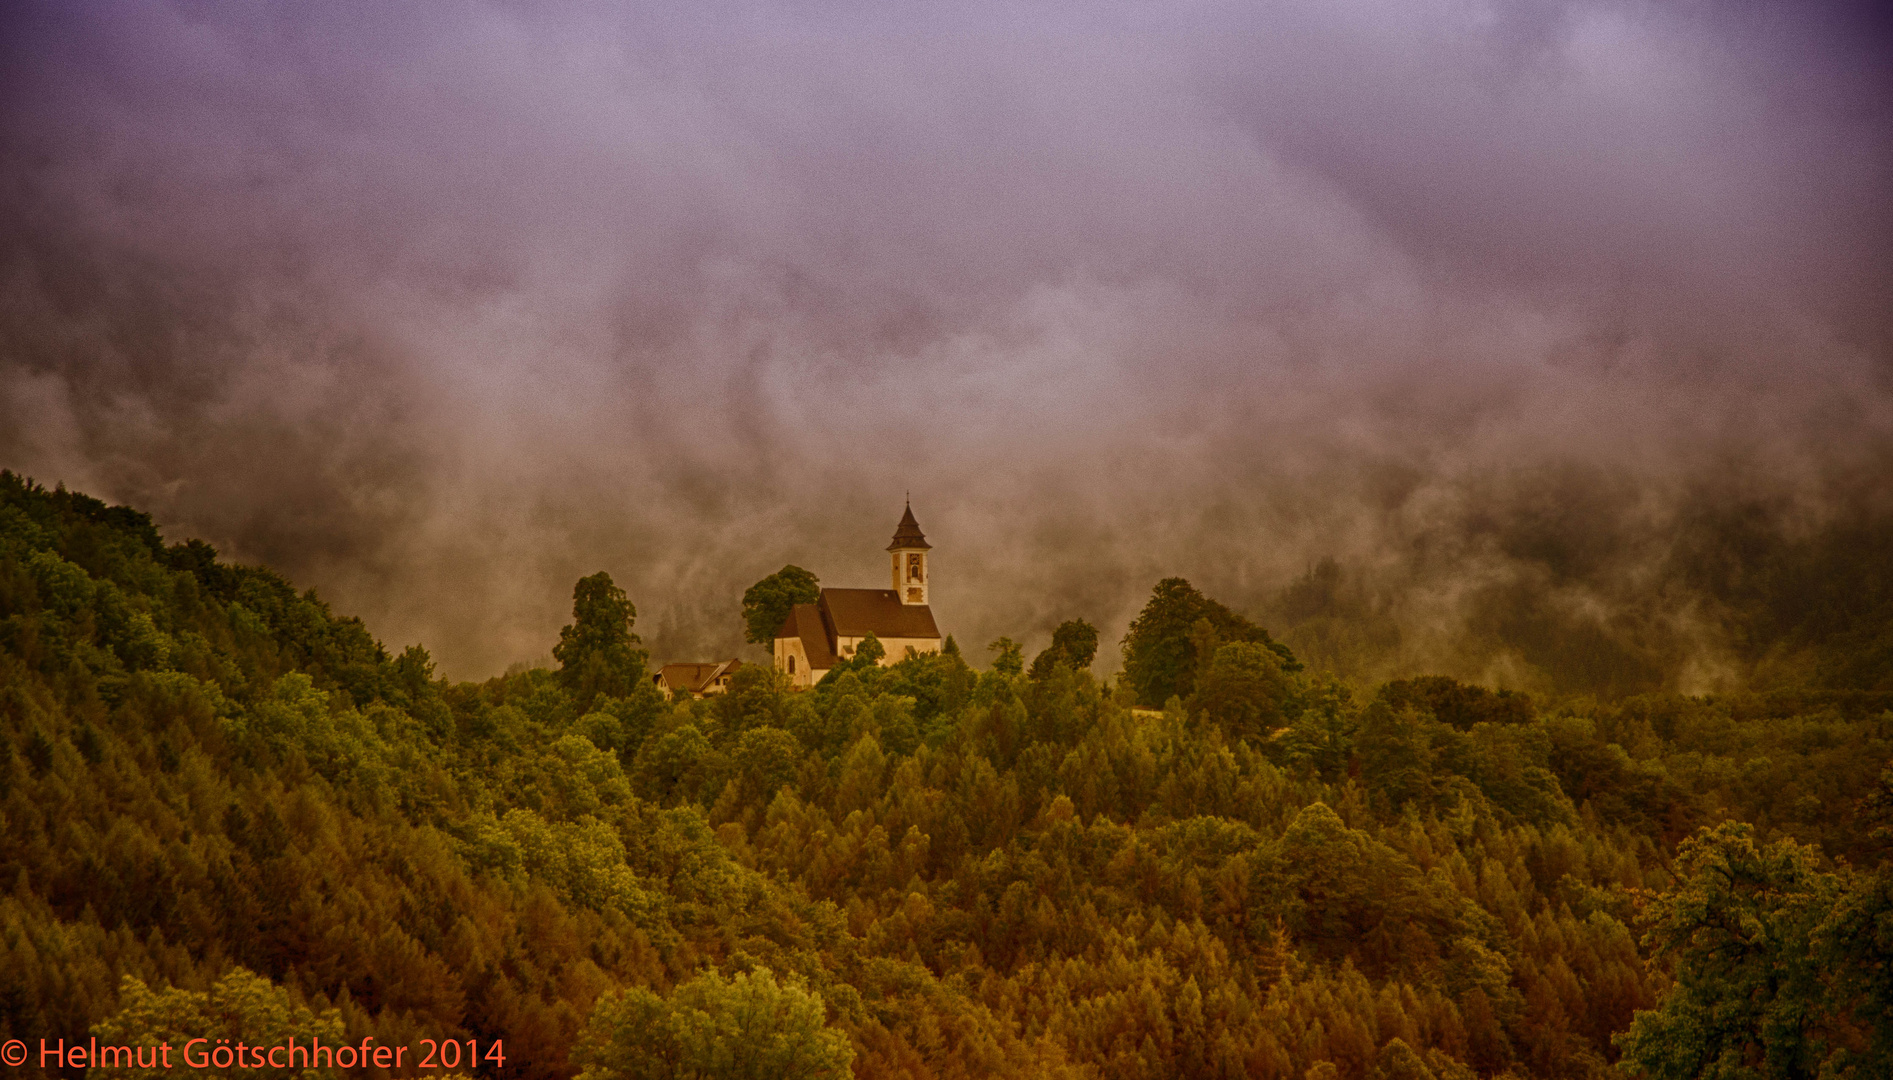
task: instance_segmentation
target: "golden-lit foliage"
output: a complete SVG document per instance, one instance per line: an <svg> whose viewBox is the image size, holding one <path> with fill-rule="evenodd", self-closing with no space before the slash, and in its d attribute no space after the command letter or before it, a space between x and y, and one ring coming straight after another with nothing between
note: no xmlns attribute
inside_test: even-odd
<svg viewBox="0 0 1893 1080"><path fill-rule="evenodd" d="M1870 1074L1888 1062L1887 896L1884 769L1893 750L1888 694L1830 692L1710 699L1665 696L1544 706L1440 679L1358 688L1309 672L1244 624L1173 619L1182 646L1150 640L1147 654L1200 673L1162 712L1132 706L1161 680L1113 691L1070 662L976 673L955 653L850 669L799 695L757 670L720 701L666 703L650 688L626 623L571 676L535 669L473 685L436 680L424 649L391 656L362 629L263 569L223 565L201 544L166 547L143 515L6 477L0 485L0 994L0 1027L27 1041L153 1031L232 1002L217 1024L309 1025L391 1045L446 1038L504 1042L507 1064L478 1074L611 1080L762 1068L787 1076L1337 1077L1598 1076L1625 1052L1656 1077L1781 1052ZM1718 911L1764 929L1753 963L1716 966ZM1709 1031L1687 1011L1740 985L1757 1007ZM1791 980L1760 986L1773 958L1797 957ZM601 575L590 590L617 606L623 598Z"/></svg>

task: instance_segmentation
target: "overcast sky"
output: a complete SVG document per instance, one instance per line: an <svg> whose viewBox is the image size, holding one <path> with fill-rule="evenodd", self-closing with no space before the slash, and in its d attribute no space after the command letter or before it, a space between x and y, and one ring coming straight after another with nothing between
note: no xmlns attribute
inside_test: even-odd
<svg viewBox="0 0 1893 1080"><path fill-rule="evenodd" d="M1466 590L1533 571L1516 549L1483 538L1521 516L1601 545L1591 572L1556 601L1606 614L1661 552L1679 504L1705 498L1756 501L1794 526L1893 484L1893 52L1871 5L1348 0L1260 3L221 4L9 2L0 29L0 466L150 510L173 541L195 535L311 586L396 648L423 641L453 677L482 677L550 652L578 576L605 568L631 593L656 659L707 659L739 648L741 590L789 561L836 585L877 586L905 492L934 546L935 613L969 647L1006 633L1041 645L1060 619L1085 616L1113 643L1159 577L1176 574L1251 612L1323 555L1398 590L1412 632L1450 635Z"/></svg>

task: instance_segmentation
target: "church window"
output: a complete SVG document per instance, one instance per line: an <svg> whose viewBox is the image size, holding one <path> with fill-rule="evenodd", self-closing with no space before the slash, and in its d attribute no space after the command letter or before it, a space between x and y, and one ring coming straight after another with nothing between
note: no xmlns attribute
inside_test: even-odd
<svg viewBox="0 0 1893 1080"><path fill-rule="evenodd" d="M909 554L908 559L908 581L922 581L922 556L918 554Z"/></svg>
<svg viewBox="0 0 1893 1080"><path fill-rule="evenodd" d="M796 668L796 658L792 655L790 655L787 660L787 672L792 675L795 674Z"/></svg>

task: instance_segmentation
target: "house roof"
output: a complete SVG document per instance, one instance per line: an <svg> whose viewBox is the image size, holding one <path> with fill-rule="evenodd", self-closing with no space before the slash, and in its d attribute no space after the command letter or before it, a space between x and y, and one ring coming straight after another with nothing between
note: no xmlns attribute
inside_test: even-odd
<svg viewBox="0 0 1893 1080"><path fill-rule="evenodd" d="M918 549L925 550L930 548L916 521L909 505L905 509L892 541L887 550L891 552L902 549Z"/></svg>
<svg viewBox="0 0 1893 1080"><path fill-rule="evenodd" d="M699 693L718 677L729 672L739 665L739 661L733 659L719 662L685 662L666 664L658 671L657 678L659 684L674 693L680 691Z"/></svg>
<svg viewBox="0 0 1893 1080"><path fill-rule="evenodd" d="M862 637L870 633L880 638L940 638L940 633L928 605L911 605L902 603L899 593L891 589L852 589L826 588L821 590L820 605L834 634L841 637Z"/></svg>

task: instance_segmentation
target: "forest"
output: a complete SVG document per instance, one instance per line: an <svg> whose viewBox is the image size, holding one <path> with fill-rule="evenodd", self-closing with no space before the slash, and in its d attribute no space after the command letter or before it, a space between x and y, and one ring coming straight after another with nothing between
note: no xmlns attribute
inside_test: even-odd
<svg viewBox="0 0 1893 1080"><path fill-rule="evenodd" d="M264 567L231 565L200 540L168 544L146 514L0 472L0 1034L33 1050L20 1075L458 1074L527 1080L747 1077L1260 1077L1322 1079L1893 1077L1893 672L1886 570L1844 560L1859 542L1781 552L1728 593L1745 642L1810 676L1717 696L1589 691L1527 696L1425 674L1367 685L1322 666L1180 578L1164 579L1123 639L1123 671L1094 674L1098 629L1074 618L1032 659L1011 639L880 664L867 644L811 691L792 694L769 666L744 665L725 696L668 702L649 679L632 601L603 573L579 580L552 666L461 684L439 678L424 647L390 652L362 625ZM381 1045L478 1044L465 1060L382 1069L41 1064L40 1040L135 1046L202 1038L262 1046L289 1037Z"/></svg>

